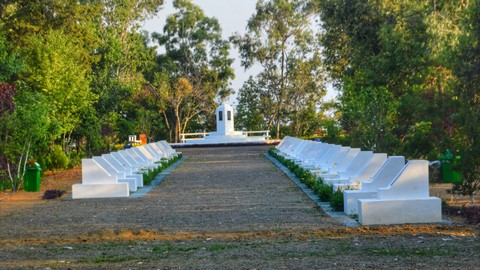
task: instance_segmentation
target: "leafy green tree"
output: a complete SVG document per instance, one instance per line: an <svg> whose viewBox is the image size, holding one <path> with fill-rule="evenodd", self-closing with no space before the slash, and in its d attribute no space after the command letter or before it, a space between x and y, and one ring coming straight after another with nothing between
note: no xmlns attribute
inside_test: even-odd
<svg viewBox="0 0 480 270"><path fill-rule="evenodd" d="M480 101L479 97L480 89L480 12L477 3L468 3L461 11L461 34L458 38L458 45L453 55L453 70L458 79L457 94L461 105L456 120L460 127L457 142L457 146L460 151L461 157L461 161L458 165L458 169L462 172L463 182L454 185L453 192L470 196L472 204L475 204L474 195L480 188Z"/></svg>
<svg viewBox="0 0 480 270"><path fill-rule="evenodd" d="M257 2L256 11L248 21L247 32L244 36L236 35L231 37L231 41L236 45L240 52L243 67L249 68L255 64L259 64L263 70L257 78L264 86L264 97L268 98L273 109L268 116L267 129L275 128L276 137L279 138L282 124L286 124L290 120L288 116L293 117L298 124L298 114L292 112L303 106L305 101L315 95L314 100L318 100L324 93L322 76L319 76L322 65L319 55L320 49L314 39L314 34L311 28L311 22L314 15L309 8L308 1L297 0L293 1L281 0L262 1Z"/></svg>
<svg viewBox="0 0 480 270"><path fill-rule="evenodd" d="M452 44L448 37L453 36L445 32L447 22L440 13L441 9L451 5L445 1L436 1L437 7L430 2L394 1L314 1L321 15L321 26L324 31L321 37L328 71L340 93L339 99L342 104L340 108L342 126L353 136L352 141L360 146L371 147L378 150L402 154L411 157L432 157L438 155L438 146L448 144L455 131L455 125L451 118L456 112L457 103L453 100L455 80L449 67L446 54ZM375 123L379 119L385 119L385 129L373 124L378 133L388 132L380 136L362 136L370 133L371 126L359 123ZM365 102L364 97L375 97L385 102ZM373 112L377 111L374 115L355 113L355 109ZM423 140L422 136L429 137L430 144ZM378 118L380 112L384 115Z"/></svg>
<svg viewBox="0 0 480 270"><path fill-rule="evenodd" d="M166 126L173 136L172 141L178 142L180 134L186 130L193 119L201 119L203 115L213 113L215 106L214 100L219 94L221 99L230 93L229 80L235 76L231 67L233 60L229 58L229 43L221 38L221 27L216 19L205 16L204 12L189 0L175 0L173 4L178 11L167 18L163 33L153 33L153 38L160 45L165 47L166 53L157 57L157 67L150 76L151 87L156 90L165 102L162 106L164 110L164 115L167 121Z"/></svg>
<svg viewBox="0 0 480 270"><path fill-rule="evenodd" d="M260 89L261 85L256 82L253 77L250 77L248 81L247 80L239 91L237 99L239 104L235 107L237 112L235 117L235 121L236 129L241 130L243 129L248 130L264 130L266 126L267 113L269 109L263 106L262 101L263 100L262 93L265 91Z"/></svg>
<svg viewBox="0 0 480 270"><path fill-rule="evenodd" d="M148 47L149 39L147 33L140 31L141 21L156 13L163 4L163 0L109 0L100 2L100 7L98 13L100 20L96 30L100 40L98 46L93 54L97 61L92 65L94 77L91 84L92 92L98 97L98 101L94 104L100 124L100 137L103 141L100 145L101 149L109 150L112 144L126 140L129 134L140 132L136 127L137 109L144 110L134 106L134 96L141 92L143 87L146 82L143 73L154 64L155 49Z"/></svg>
<svg viewBox="0 0 480 270"><path fill-rule="evenodd" d="M29 64L27 66L27 75L24 80L36 91L44 95L50 101L48 104L49 111L51 138L52 142L58 139L62 139L64 149L74 128L79 122L79 112L84 108L91 106L94 99L89 86L90 79L86 65L82 60L82 54L74 42L74 39L67 34L57 30L54 30L45 35L39 36L34 36L31 41L31 51Z"/></svg>
<svg viewBox="0 0 480 270"><path fill-rule="evenodd" d="M38 153L42 144L41 140L47 136L47 132L48 122L46 101L42 95L38 93L33 93L30 91L20 91L15 97L16 109L12 116L3 119L3 123L5 139L3 142L5 146L4 151L7 177L10 181L12 190L15 191L19 189L24 176L27 163L34 153Z"/></svg>

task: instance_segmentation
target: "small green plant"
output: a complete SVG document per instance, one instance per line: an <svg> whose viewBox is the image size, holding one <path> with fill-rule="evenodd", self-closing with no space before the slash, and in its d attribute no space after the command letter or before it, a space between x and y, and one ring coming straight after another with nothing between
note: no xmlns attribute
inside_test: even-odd
<svg viewBox="0 0 480 270"><path fill-rule="evenodd" d="M163 169L162 165L158 167L153 169L149 169L143 172L143 181L144 185L150 185L154 179L158 176Z"/></svg>
<svg viewBox="0 0 480 270"><path fill-rule="evenodd" d="M337 190L331 194L330 201L330 205L334 211L343 211L344 209L344 200L343 191L339 190ZM333 192L333 189L332 190Z"/></svg>
<svg viewBox="0 0 480 270"><path fill-rule="evenodd" d="M325 184L321 181L319 181L315 186L315 190L314 190L319 197L320 200L324 202L329 202L332 196L333 192L333 187L330 185Z"/></svg>

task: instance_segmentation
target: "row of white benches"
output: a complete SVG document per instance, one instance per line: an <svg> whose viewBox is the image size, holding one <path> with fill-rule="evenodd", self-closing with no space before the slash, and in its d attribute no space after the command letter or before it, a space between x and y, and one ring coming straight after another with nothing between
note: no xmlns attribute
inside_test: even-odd
<svg viewBox="0 0 480 270"><path fill-rule="evenodd" d="M432 223L441 222L441 202L439 198L429 196L429 162L425 160L411 160L406 163L403 156L388 156L383 153L374 153L370 151L361 151L361 149L300 139L286 136L276 148L285 157L294 161L303 168L309 170L325 183L333 186L334 190L344 190L344 212L349 215L356 214L359 222L363 225L419 223Z"/></svg>
<svg viewBox="0 0 480 270"><path fill-rule="evenodd" d="M143 187L143 173L162 166L162 163L168 163L168 160L175 158L179 154L165 141L161 141L106 154L87 159L82 159L82 183L72 185L72 199L99 198L126 197L130 196L130 192L135 192L139 188Z"/></svg>

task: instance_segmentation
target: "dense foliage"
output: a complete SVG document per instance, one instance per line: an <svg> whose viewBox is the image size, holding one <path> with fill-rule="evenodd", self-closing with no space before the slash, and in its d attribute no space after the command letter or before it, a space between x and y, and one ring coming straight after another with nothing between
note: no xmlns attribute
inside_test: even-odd
<svg viewBox="0 0 480 270"><path fill-rule="evenodd" d="M215 18L209 17L189 0L173 0L176 12L167 18L164 29L151 35L141 30L141 22L156 14L164 0L53 0L4 0L0 6L0 188L17 188L29 160L34 157L46 170L75 166L82 157L109 151L114 146L125 142L129 134L145 133L150 140L166 139L172 142L178 141L179 133L212 130L215 106L236 90L238 101L236 121L237 129L268 130L277 138L289 135L300 137L319 135L327 141L414 158L437 159L440 153L449 148L462 158L456 165L464 180L453 188L453 192L471 195L480 188L480 97L480 12L478 1L346 0L259 0L254 13L246 23L247 34L234 34L228 41L222 38L221 26ZM233 77L231 47L237 48L244 68L258 67L261 72L248 80L241 89L231 89L230 81ZM327 88L334 88L339 95L334 103L323 100Z"/></svg>

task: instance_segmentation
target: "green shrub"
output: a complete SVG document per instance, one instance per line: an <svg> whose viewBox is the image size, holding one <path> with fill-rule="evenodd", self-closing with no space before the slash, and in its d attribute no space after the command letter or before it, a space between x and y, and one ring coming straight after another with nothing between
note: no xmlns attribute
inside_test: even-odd
<svg viewBox="0 0 480 270"><path fill-rule="evenodd" d="M343 211L344 209L344 200L343 191L338 190L334 192L333 192L330 198L330 205L334 211Z"/></svg>
<svg viewBox="0 0 480 270"><path fill-rule="evenodd" d="M3 191L12 189L12 182L8 180L0 180L0 192Z"/></svg>
<svg viewBox="0 0 480 270"><path fill-rule="evenodd" d="M154 179L158 176L163 169L163 165L159 167L154 169L150 169L146 171L143 172L143 184L146 186L150 185Z"/></svg>
<svg viewBox="0 0 480 270"><path fill-rule="evenodd" d="M311 175L308 175L304 177L302 182L303 182L311 189L313 189L315 185L316 181L315 177Z"/></svg>
<svg viewBox="0 0 480 270"><path fill-rule="evenodd" d="M324 202L329 202L332 196L333 192L333 188L331 185L325 184L321 181L320 181L316 183L314 192L315 191L319 197L320 200Z"/></svg>
<svg viewBox="0 0 480 270"><path fill-rule="evenodd" d="M81 152L73 152L70 157L69 167L72 168L73 168L81 164L82 157L83 158L85 158L85 155L83 151L79 151Z"/></svg>
<svg viewBox="0 0 480 270"><path fill-rule="evenodd" d="M295 171L293 171L296 176L296 177L300 179L303 178L304 174L304 172L305 172L303 168L297 166L294 170Z"/></svg>
<svg viewBox="0 0 480 270"><path fill-rule="evenodd" d="M60 145L55 145L53 149L52 153L50 153L47 163L48 168L53 169L67 169L69 164L69 159L68 157Z"/></svg>

